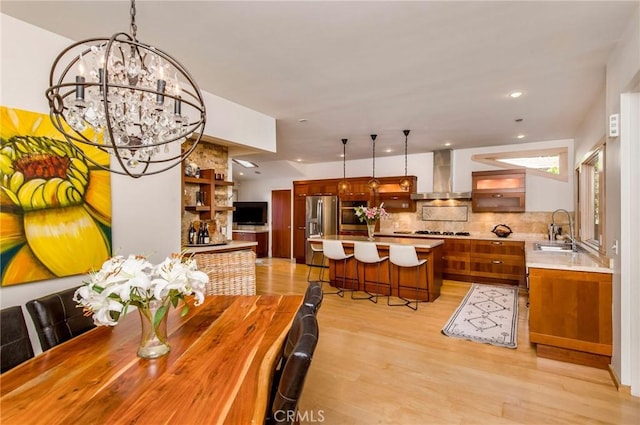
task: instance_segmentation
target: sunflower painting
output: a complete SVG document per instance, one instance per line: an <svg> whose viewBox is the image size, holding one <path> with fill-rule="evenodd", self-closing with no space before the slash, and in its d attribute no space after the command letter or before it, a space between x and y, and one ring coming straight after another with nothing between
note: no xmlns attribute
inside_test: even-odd
<svg viewBox="0 0 640 425"><path fill-rule="evenodd" d="M22 110L0 107L0 243L1 285L6 286L85 273L100 266L111 254L111 189L109 172L99 169L86 161L65 141L63 136L55 129L47 115ZM98 163L108 165L109 155L89 146L85 153Z"/></svg>

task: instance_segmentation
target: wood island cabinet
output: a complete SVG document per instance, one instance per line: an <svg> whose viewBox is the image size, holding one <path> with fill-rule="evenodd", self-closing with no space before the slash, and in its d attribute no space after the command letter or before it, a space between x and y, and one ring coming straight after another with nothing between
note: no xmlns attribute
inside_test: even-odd
<svg viewBox="0 0 640 425"><path fill-rule="evenodd" d="M537 344L537 356L606 369L611 362L612 348L612 274L605 273L529 268L529 331L530 341Z"/></svg>
<svg viewBox="0 0 640 425"><path fill-rule="evenodd" d="M492 171L472 172L472 208L473 212L525 212L526 172L524 169L513 169L511 170L502 170Z"/></svg>

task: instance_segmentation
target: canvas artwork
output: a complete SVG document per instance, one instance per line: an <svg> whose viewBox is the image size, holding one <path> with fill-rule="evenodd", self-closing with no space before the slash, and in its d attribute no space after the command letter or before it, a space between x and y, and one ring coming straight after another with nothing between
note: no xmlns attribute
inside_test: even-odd
<svg viewBox="0 0 640 425"><path fill-rule="evenodd" d="M63 137L54 127L48 115L0 106L0 243L1 285L5 286L86 273L99 268L111 254L111 187L109 171L98 169L71 148ZM109 165L109 155L93 147L79 147L97 163Z"/></svg>

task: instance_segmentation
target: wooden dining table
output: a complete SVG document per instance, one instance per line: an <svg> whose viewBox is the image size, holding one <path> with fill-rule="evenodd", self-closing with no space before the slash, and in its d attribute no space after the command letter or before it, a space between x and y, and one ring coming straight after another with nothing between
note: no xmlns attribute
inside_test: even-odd
<svg viewBox="0 0 640 425"><path fill-rule="evenodd" d="M296 312L302 302L302 295L260 295L255 296L208 296L202 305L192 308L185 317L180 317L180 308L169 310L168 331L171 350L166 356L155 359L141 359L136 354L140 339L140 320L136 312L130 313L114 327L99 327L53 348L5 373L0 376L0 424L11 424L215 424L263 424L269 396L269 382L273 367Z"/></svg>

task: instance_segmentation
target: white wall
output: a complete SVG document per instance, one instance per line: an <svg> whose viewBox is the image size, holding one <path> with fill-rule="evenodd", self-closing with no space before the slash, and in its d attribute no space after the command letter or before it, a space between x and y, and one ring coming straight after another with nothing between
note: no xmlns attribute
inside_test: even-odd
<svg viewBox="0 0 640 425"><path fill-rule="evenodd" d="M622 225L622 215L631 215L630 219L637 220L639 211L621 211L621 162L630 167L638 167L637 158L621 157L620 138L608 138L606 150L606 243L607 255L614 260L613 288L614 286L613 303L614 351L612 361L612 366L621 383L631 387L632 394L640 397L640 373L636 372L640 367L640 346L638 324L628 319L633 316L629 313L635 311L640 303L637 287L640 283L640 276L626 276L622 280L622 269L620 251L616 252L612 247L617 241L621 241ZM640 6L630 18L621 39L608 60L606 72L606 101L605 116L601 118L607 122L609 114L620 113L621 94L633 90L637 91L640 78ZM625 181L625 187L635 187L634 182ZM630 299L629 294L635 294L637 299ZM636 291L631 290L630 285L635 285ZM621 250L628 249L628 246L620 246ZM631 178L631 174L626 174L627 178Z"/></svg>
<svg viewBox="0 0 640 425"><path fill-rule="evenodd" d="M138 179L112 174L112 237L114 254L140 253L150 255L153 262L159 262L168 254L180 251L180 215L180 166L163 173ZM58 54L73 41L0 13L1 56L0 75L0 105L42 113L50 112L44 94L48 86L49 68ZM207 101L208 115L216 113L208 120L207 135L244 143L267 150L273 149L275 145L275 120L215 96L203 93ZM0 307L25 304L29 299L81 284L84 276L73 276L63 278L0 288ZM26 317L34 349L39 352L39 345L30 318Z"/></svg>
<svg viewBox="0 0 640 425"><path fill-rule="evenodd" d="M589 109L581 124L574 141L574 159L573 168L575 169L584 160L588 157L591 151L605 136L605 90L604 86L602 91Z"/></svg>

